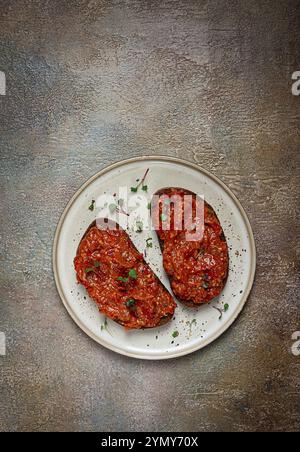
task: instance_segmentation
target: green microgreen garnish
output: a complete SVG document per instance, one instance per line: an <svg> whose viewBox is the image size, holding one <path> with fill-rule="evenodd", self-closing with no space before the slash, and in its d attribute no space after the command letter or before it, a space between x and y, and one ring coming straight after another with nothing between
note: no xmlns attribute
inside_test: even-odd
<svg viewBox="0 0 300 452"><path fill-rule="evenodd" d="M94 272L97 267L98 269L101 265L99 261L95 261L94 264L94 266L92 267L88 267L85 269L85 273L87 273Z"/></svg>
<svg viewBox="0 0 300 452"><path fill-rule="evenodd" d="M197 320L195 319L191 320L193 321L188 321L187 322L186 321L187 325L192 326L192 325L197 323Z"/></svg>
<svg viewBox="0 0 300 452"><path fill-rule="evenodd" d="M147 248L153 248L153 244L152 241L153 239L152 238L148 238L146 241L146 244Z"/></svg>
<svg viewBox="0 0 300 452"><path fill-rule="evenodd" d="M94 211L95 209L95 205L96 201L94 200L93 199L89 207L89 209L90 211Z"/></svg>
<svg viewBox="0 0 300 452"><path fill-rule="evenodd" d="M148 210L151 210L151 203L149 202L147 206Z"/></svg>
<svg viewBox="0 0 300 452"><path fill-rule="evenodd" d="M173 339L174 338L177 338L179 336L179 332L178 331L174 331L172 334Z"/></svg>
<svg viewBox="0 0 300 452"><path fill-rule="evenodd" d="M143 222L139 220L139 221L136 222L137 231L135 231L139 233L143 232L143 226L144 228Z"/></svg>
<svg viewBox="0 0 300 452"><path fill-rule="evenodd" d="M136 300L132 299L130 299L125 303L128 308L131 308L135 306L136 304Z"/></svg>
<svg viewBox="0 0 300 452"><path fill-rule="evenodd" d="M227 303L225 304L223 309L219 307L213 306L213 308L217 310L220 314L219 320L222 320L223 316L223 313L227 312L229 308L229 304Z"/></svg>
<svg viewBox="0 0 300 452"><path fill-rule="evenodd" d="M85 273L89 273L94 271L94 267L90 267L85 269Z"/></svg>
<svg viewBox="0 0 300 452"><path fill-rule="evenodd" d="M195 319L191 320L193 321L187 321L186 323L189 327L189 334L193 333L192 332L192 326L197 324L197 320Z"/></svg>
<svg viewBox="0 0 300 452"><path fill-rule="evenodd" d="M131 269L129 272L129 277L133 279L137 279L137 271L135 269Z"/></svg>
<svg viewBox="0 0 300 452"><path fill-rule="evenodd" d="M110 212L113 213L117 210L117 205L115 204L110 204L109 207Z"/></svg>
<svg viewBox="0 0 300 452"><path fill-rule="evenodd" d="M219 307L214 306L212 307L218 311L220 315L219 320L222 320L223 314L222 308L221 310Z"/></svg>
<svg viewBox="0 0 300 452"><path fill-rule="evenodd" d="M128 283L129 282L129 278L136 280L138 276L137 273L138 272L134 269L131 269L129 272L128 276L130 277L118 277L117 280L124 283Z"/></svg>
<svg viewBox="0 0 300 452"><path fill-rule="evenodd" d="M142 185L142 190L144 191L148 191L148 186L144 184L144 183L149 172L149 169L147 169L142 179L138 184L137 186L133 187L131 187L131 192L135 193L139 191L138 190Z"/></svg>
<svg viewBox="0 0 300 452"><path fill-rule="evenodd" d="M129 278L119 277L116 279L121 282L126 283L129 281Z"/></svg>
<svg viewBox="0 0 300 452"><path fill-rule="evenodd" d="M119 199L117 202L117 204L112 203L108 206L111 214L116 213L114 212L125 214L123 215L129 216L129 214L125 211L123 207L125 202L123 199Z"/></svg>
<svg viewBox="0 0 300 452"><path fill-rule="evenodd" d="M104 321L104 322L101 326L101 331L105 331L104 330L108 332L108 335L109 333L112 337L112 334L109 329L108 326L108 322L106 317Z"/></svg>

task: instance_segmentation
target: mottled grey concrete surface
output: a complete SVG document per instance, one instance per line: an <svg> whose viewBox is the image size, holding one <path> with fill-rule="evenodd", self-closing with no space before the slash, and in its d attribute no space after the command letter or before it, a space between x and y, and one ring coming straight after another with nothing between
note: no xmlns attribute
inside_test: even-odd
<svg viewBox="0 0 300 452"><path fill-rule="evenodd" d="M0 430L44 430L247 431L299 431L300 401L300 357L291 355L292 333L300 329L299 273L300 267L299 226L300 98L291 95L291 73L300 69L299 14L300 2L295 0L161 0L130 0L34 1L0 0L0 68L7 76L7 96L0 96L1 217L0 330L7 335L7 356L0 356L1 395L0 408ZM251 219L258 247L258 265L256 283L246 308L237 322L223 337L203 351L170 362L141 362L119 356L100 347L81 332L69 317L57 295L51 268L51 251L56 224L69 198L86 179L108 164L120 159L144 154L163 154L182 157L200 164L221 178L239 197Z"/></svg>

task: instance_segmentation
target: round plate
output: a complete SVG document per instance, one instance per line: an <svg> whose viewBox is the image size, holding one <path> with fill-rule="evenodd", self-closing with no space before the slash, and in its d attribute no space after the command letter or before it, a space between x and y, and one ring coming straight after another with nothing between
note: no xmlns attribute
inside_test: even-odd
<svg viewBox="0 0 300 452"><path fill-rule="evenodd" d="M194 164L176 158L155 156L134 158L114 164L101 171L84 184L73 197L67 206L58 225L54 241L53 262L55 279L60 296L71 317L83 331L100 344L111 350L134 358L158 360L179 357L193 352L206 346L215 340L230 327L241 311L247 299L254 281L256 262L255 242L249 221L242 207L236 197L223 183L210 173ZM229 245L230 261L229 278L223 293L209 304L196 308L187 308L178 303L174 319L165 326L153 329L128 331L111 320L105 321L104 316L100 314L95 303L89 299L84 288L77 284L73 263L77 248L84 233L97 216L97 208L93 211L89 210L92 201L104 194L112 195L119 192L119 187L131 187L136 185L136 181L141 178L148 168L147 183L149 200L156 191L167 186L179 186L204 196L205 200L215 209L224 230ZM145 230L142 234L130 233L131 238L138 249L143 252L147 238L153 236L154 247L148 249L146 260L169 290L170 286L162 265L162 259L156 232Z"/></svg>

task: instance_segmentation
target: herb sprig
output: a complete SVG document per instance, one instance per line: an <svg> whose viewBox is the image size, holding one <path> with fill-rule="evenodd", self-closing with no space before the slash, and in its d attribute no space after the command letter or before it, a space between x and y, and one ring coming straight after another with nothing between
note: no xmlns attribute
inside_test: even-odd
<svg viewBox="0 0 300 452"><path fill-rule="evenodd" d="M152 240L153 240L151 237L146 240L146 244L147 248L153 248L153 244Z"/></svg>
<svg viewBox="0 0 300 452"><path fill-rule="evenodd" d="M101 265L102 264L98 261L95 261L93 266L89 267L88 266L85 270L86 275L87 274L91 272L94 272L97 267L98 269Z"/></svg>
<svg viewBox="0 0 300 452"><path fill-rule="evenodd" d="M129 278L119 277L116 279L121 282L126 283L129 281Z"/></svg>
<svg viewBox="0 0 300 452"><path fill-rule="evenodd" d="M129 272L129 277L135 280L137 279L137 271L135 269L131 269Z"/></svg>
<svg viewBox="0 0 300 452"><path fill-rule="evenodd" d="M189 331L190 336L192 332L192 328L194 324L196 327L197 323L197 320L194 318L193 320L189 321L186 322L187 326L188 324L189 330Z"/></svg>
<svg viewBox="0 0 300 452"><path fill-rule="evenodd" d="M149 169L147 169L142 179L138 184L137 186L133 187L131 187L131 192L136 193L137 193L140 187L142 187L142 190L146 192L148 191L148 187L149 186L145 185L145 181L149 172Z"/></svg>
<svg viewBox="0 0 300 452"><path fill-rule="evenodd" d="M125 304L126 304L126 307L131 308L131 309L136 307L136 300L132 299L128 299L130 300L127 300Z"/></svg>
<svg viewBox="0 0 300 452"><path fill-rule="evenodd" d="M140 220L139 219L136 223L137 230L135 231L139 233L143 232L144 225L142 221Z"/></svg>
<svg viewBox="0 0 300 452"><path fill-rule="evenodd" d="M101 331L106 330L107 330L108 324L107 318L105 318L104 322L105 323L101 325Z"/></svg>
<svg viewBox="0 0 300 452"><path fill-rule="evenodd" d="M89 210L93 212L95 209L95 205L96 201L94 200L93 199L89 207Z"/></svg>
<svg viewBox="0 0 300 452"><path fill-rule="evenodd" d="M224 306L224 308L216 307L218 306L213 306L213 308L217 310L220 314L219 320L222 320L223 316L224 315L222 314L227 312L229 308L229 304L226 303Z"/></svg>
<svg viewBox="0 0 300 452"><path fill-rule="evenodd" d="M109 328L108 327L108 321L106 317L104 321L104 322L101 326L101 331L107 331L107 332L111 337L112 335L112 334Z"/></svg>
<svg viewBox="0 0 300 452"><path fill-rule="evenodd" d="M128 283L130 279L136 280L138 278L137 271L135 269L131 269L128 274L128 277L118 277L117 280L124 283Z"/></svg>
<svg viewBox="0 0 300 452"><path fill-rule="evenodd" d="M123 205L124 205L124 201L123 199L119 199L117 202L117 203L118 204L112 203L108 206L110 213L121 213L129 217L130 216L129 213L124 210Z"/></svg>

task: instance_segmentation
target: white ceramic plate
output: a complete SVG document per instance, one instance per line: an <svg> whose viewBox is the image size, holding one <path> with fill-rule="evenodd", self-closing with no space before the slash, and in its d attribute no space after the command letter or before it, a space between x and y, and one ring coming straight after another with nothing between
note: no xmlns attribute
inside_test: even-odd
<svg viewBox="0 0 300 452"><path fill-rule="evenodd" d="M232 192L217 178L198 166L179 159L167 157L140 157L116 163L101 171L84 184L73 197L66 208L59 223L54 242L53 263L55 279L60 296L71 317L83 331L100 344L113 351L135 358L155 360L173 358L188 354L206 346L216 339L229 328L243 308L253 284L256 265L256 255L254 239L250 224L242 207ZM179 186L204 196L206 201L215 209L224 230L230 250L230 270L227 284L221 296L208 305L193 309L185 308L179 302L173 321L162 327L148 330L128 331L109 319L107 328L103 328L105 319L99 312L93 301L89 299L84 288L77 284L73 263L77 248L84 232L97 216L97 207L94 212L89 210L90 202L105 193L113 195L118 192L120 186L136 186L136 180L141 178L148 167L150 171L147 180L149 198L158 190L167 186ZM131 233L131 237L137 248L142 252L145 248L145 241L151 235L153 239L154 247L148 250L146 259L166 287L170 289L169 283L163 269L161 254L155 232L146 231L141 234ZM223 309L227 303L229 307L220 320L220 315L216 307Z"/></svg>

